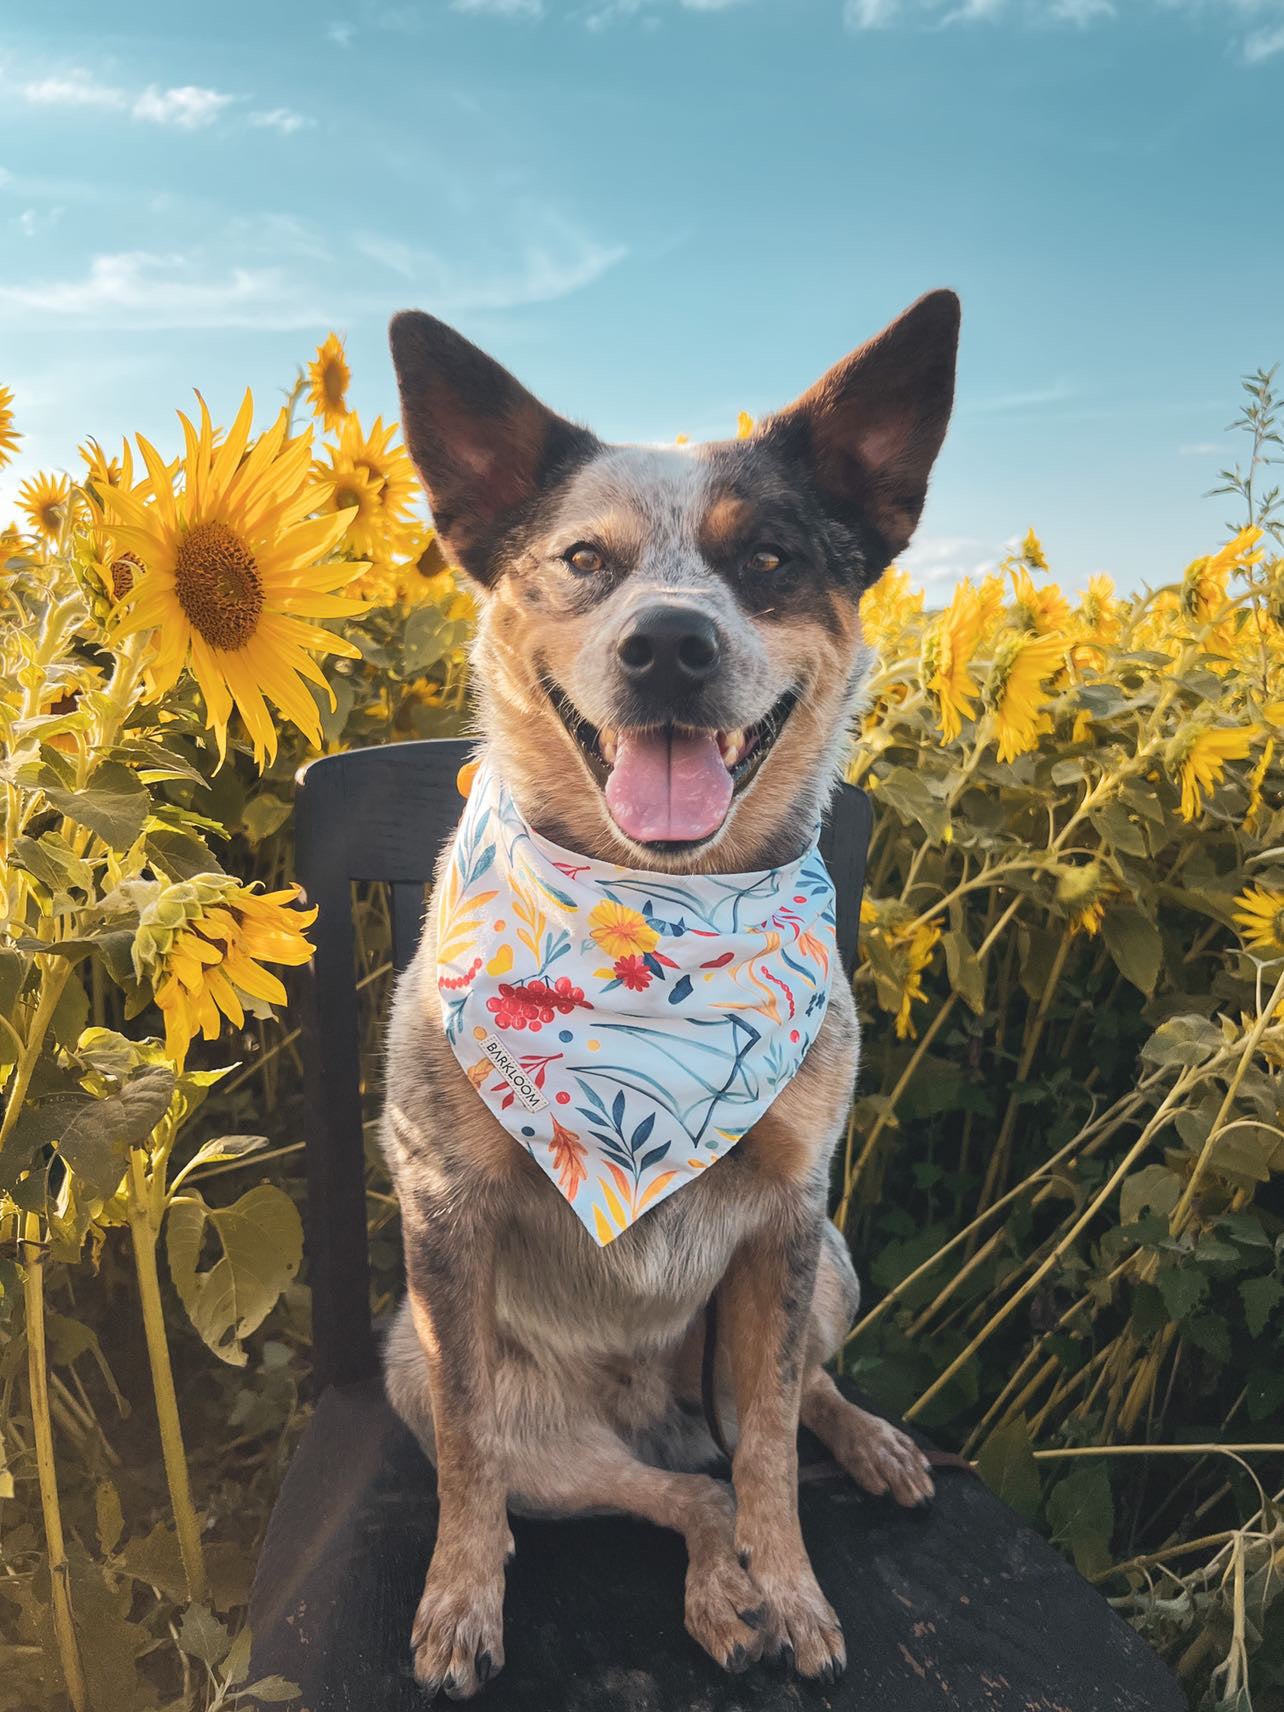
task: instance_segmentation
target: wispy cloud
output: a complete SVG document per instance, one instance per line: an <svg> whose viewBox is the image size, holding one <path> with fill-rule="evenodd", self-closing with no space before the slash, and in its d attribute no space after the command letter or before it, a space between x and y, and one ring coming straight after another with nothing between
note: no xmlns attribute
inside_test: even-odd
<svg viewBox="0 0 1284 1712"><path fill-rule="evenodd" d="M125 113L141 121L194 131L213 123L237 98L225 92L196 85L164 87L153 84L136 93L99 79L83 68L75 67L65 72L21 83L16 93L30 106L50 108L63 107Z"/></svg>
<svg viewBox="0 0 1284 1712"><path fill-rule="evenodd" d="M140 122L195 132L210 127L231 110L243 106L246 97L195 83L166 86L154 83L134 90L106 79L79 65L48 74L0 84L0 94L11 96L35 109L63 109L117 114ZM271 128L288 135L313 123L308 117L285 107L248 110L245 121L253 126Z"/></svg>
<svg viewBox="0 0 1284 1712"><path fill-rule="evenodd" d="M962 396L959 400L958 409L961 414L998 414L1042 408L1064 402L1074 397L1077 389L1066 380L1055 380L1044 385L976 397Z"/></svg>
<svg viewBox="0 0 1284 1712"><path fill-rule="evenodd" d="M350 22L342 21L334 21L328 25L325 33L326 39L334 45L342 49L346 49L350 46L355 35L355 27Z"/></svg>
<svg viewBox="0 0 1284 1712"><path fill-rule="evenodd" d="M1284 20L1275 25L1253 30L1245 37L1242 47L1243 59L1250 65L1256 65L1274 57L1284 51Z"/></svg>
<svg viewBox="0 0 1284 1712"><path fill-rule="evenodd" d="M1029 26L1057 24L1085 27L1117 18L1120 11L1118 0L844 0L842 16L847 28L856 32L891 29L895 27L941 28L953 25L991 23L1008 18ZM1232 51L1247 65L1257 65L1284 52L1284 0L1148 0L1151 12L1186 12L1219 19L1229 27ZM1143 0L1132 0L1138 11Z"/></svg>
<svg viewBox="0 0 1284 1712"><path fill-rule="evenodd" d="M281 268L234 267L219 273L205 253L159 253L137 250L93 256L86 272L77 277L20 285L0 284L0 322L29 328L57 323L96 328L161 330L179 328L210 329L224 327L290 328L315 326L329 318Z"/></svg>
<svg viewBox="0 0 1284 1712"><path fill-rule="evenodd" d="M600 243L551 210L529 211L517 224L530 235L509 240L502 245L504 259L497 265L477 262L465 266L434 251L371 233L359 233L353 242L360 253L413 285L424 306L440 313L507 310L558 300L590 286L627 257L627 245Z"/></svg>
<svg viewBox="0 0 1284 1712"><path fill-rule="evenodd" d="M921 534L914 538L910 546L898 559L899 567L909 573L915 583L924 585L933 601L947 593L952 586L964 577L982 575L995 567L1003 551L1000 544L988 543L977 537Z"/></svg>
<svg viewBox="0 0 1284 1712"><path fill-rule="evenodd" d="M322 233L292 216L237 217L223 222L216 233L187 247L137 248L96 254L70 275L0 283L0 327L134 330L243 328L286 330L352 322L366 314L384 316L394 295L446 314L506 311L558 300L593 284L628 255L625 245L598 242L555 209L531 205L497 223L483 252L464 260L366 232L354 240L358 254L384 271L383 279L366 264L354 270L337 262Z"/></svg>
<svg viewBox="0 0 1284 1712"><path fill-rule="evenodd" d="M277 107L271 109L251 112L248 116L248 122L252 127L273 129L283 135L290 135L315 125L315 120L286 107Z"/></svg>
<svg viewBox="0 0 1284 1712"><path fill-rule="evenodd" d="M519 18L536 19L543 17L544 11L542 0L451 0L451 9L457 12L476 15L486 15L515 19Z"/></svg>

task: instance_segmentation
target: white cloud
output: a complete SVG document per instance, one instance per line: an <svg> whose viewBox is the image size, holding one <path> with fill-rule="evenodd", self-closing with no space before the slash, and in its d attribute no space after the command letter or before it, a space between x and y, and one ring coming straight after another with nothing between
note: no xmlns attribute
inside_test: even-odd
<svg viewBox="0 0 1284 1712"><path fill-rule="evenodd" d="M248 122L252 127L273 129L284 135L291 135L303 129L312 127L316 122L312 118L285 107L278 107L268 110L251 112L248 117Z"/></svg>
<svg viewBox="0 0 1284 1712"><path fill-rule="evenodd" d="M899 567L910 575L913 581L924 586L932 603L947 596L951 587L965 576L980 576L994 569L1002 552L1000 544L988 544L979 538L959 536L936 536L920 534L913 539L910 546L897 560Z"/></svg>
<svg viewBox="0 0 1284 1712"><path fill-rule="evenodd" d="M1050 10L1052 17L1058 21L1084 26L1096 20L1114 16L1116 10L1113 0L1053 0Z"/></svg>
<svg viewBox="0 0 1284 1712"><path fill-rule="evenodd" d="M88 72L79 68L74 68L67 73L31 81L21 86L19 93L28 104L36 106L63 106L97 108L108 110L124 110L129 104L125 93L120 89L97 80Z"/></svg>
<svg viewBox="0 0 1284 1712"><path fill-rule="evenodd" d="M461 13L511 18L539 19L544 14L543 0L451 0L451 9Z"/></svg>
<svg viewBox="0 0 1284 1712"><path fill-rule="evenodd" d="M901 19L904 9L902 0L844 0L843 21L848 28L855 30L867 30L891 27Z"/></svg>
<svg viewBox="0 0 1284 1712"><path fill-rule="evenodd" d="M400 241L369 233L358 234L354 242L358 251L412 284L424 307L442 313L507 310L558 300L592 284L628 256L627 246L600 244L551 210L526 211L517 227L539 234L524 240L520 235L506 239L502 246L503 262L461 267L456 259L447 260L436 251L412 247Z"/></svg>
<svg viewBox="0 0 1284 1712"><path fill-rule="evenodd" d="M979 397L961 397L959 401L960 414L997 414L1041 408L1066 401L1075 396L1076 390L1068 381L1057 380L1045 385Z"/></svg>
<svg viewBox="0 0 1284 1712"><path fill-rule="evenodd" d="M193 84L163 86L153 83L140 91L128 89L102 79L83 67L72 67L53 74L17 83L13 92L29 107L121 113L141 122L192 131L204 130L245 99L240 95ZM247 116L248 124L288 135L314 123L307 116L282 106L251 111Z"/></svg>
<svg viewBox="0 0 1284 1712"><path fill-rule="evenodd" d="M1182 444L1178 448L1178 455L1184 457L1205 457L1215 455L1225 450L1223 446L1214 441L1201 441Z"/></svg>
<svg viewBox="0 0 1284 1712"><path fill-rule="evenodd" d="M165 89L152 85L143 91L132 104L131 111L135 118L164 125L174 125L187 130L200 129L214 122L237 97L215 90L193 85L178 86Z"/></svg>
<svg viewBox="0 0 1284 1712"><path fill-rule="evenodd" d="M1256 65L1284 51L1284 21L1276 25L1254 30L1244 40L1242 51L1244 60L1250 65Z"/></svg>
<svg viewBox="0 0 1284 1712"><path fill-rule="evenodd" d="M11 221L26 238L35 237L39 231L56 225L61 219L65 211L62 206L55 206L40 210L30 207L23 210Z"/></svg>
<svg viewBox="0 0 1284 1712"><path fill-rule="evenodd" d="M368 266L342 270L323 234L291 216L237 217L187 249L134 249L94 255L79 273L64 277L0 281L0 327L134 330L243 328L287 330L353 321L365 314L384 316L397 297L445 314L510 310L563 298L592 284L626 257L626 247L597 242L554 208L524 204L489 238L486 250L467 261L371 234L357 234L356 251L387 271L381 279Z"/></svg>
<svg viewBox="0 0 1284 1712"><path fill-rule="evenodd" d="M345 49L350 46L355 34L355 28L351 23L340 21L330 23L326 31L326 39L339 48Z"/></svg>
<svg viewBox="0 0 1284 1712"><path fill-rule="evenodd" d="M275 328L309 327L327 319L281 268L234 267L220 278L204 254L162 254L139 250L94 256L82 277L22 285L0 284L0 322L28 327L53 323L95 327L162 329L236 327Z"/></svg>

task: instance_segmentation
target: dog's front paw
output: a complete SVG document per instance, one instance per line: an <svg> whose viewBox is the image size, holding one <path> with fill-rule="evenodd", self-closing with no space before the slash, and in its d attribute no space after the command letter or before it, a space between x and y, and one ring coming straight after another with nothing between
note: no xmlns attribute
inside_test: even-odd
<svg viewBox="0 0 1284 1712"><path fill-rule="evenodd" d="M764 1613L761 1596L751 1578L736 1559L729 1540L723 1552L692 1558L686 1577L685 1620L688 1632L720 1666L732 1673L744 1670L762 1654Z"/></svg>
<svg viewBox="0 0 1284 1712"><path fill-rule="evenodd" d="M504 1664L502 1615L504 1580L502 1573L479 1577L455 1573L432 1562L412 1629L411 1646L415 1679L427 1695L443 1690L451 1699L465 1699L474 1696Z"/></svg>
<svg viewBox="0 0 1284 1712"><path fill-rule="evenodd" d="M783 1663L804 1677L832 1684L841 1678L846 1668L846 1647L839 1619L822 1592L807 1561L786 1570L776 1570L749 1554L749 1565L763 1605L763 1656Z"/></svg>

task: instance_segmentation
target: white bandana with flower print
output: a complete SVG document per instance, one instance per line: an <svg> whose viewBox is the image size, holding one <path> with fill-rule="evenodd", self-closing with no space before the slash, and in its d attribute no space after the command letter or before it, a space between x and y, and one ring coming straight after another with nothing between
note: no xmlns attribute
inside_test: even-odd
<svg viewBox="0 0 1284 1712"><path fill-rule="evenodd" d="M834 887L814 839L798 861L754 874L681 876L631 869L573 854L543 838L525 822L500 776L482 763L437 888L437 978L447 1039L480 1099L558 1188L594 1240L603 1246L729 1151L795 1074L820 1029L836 963Z"/></svg>

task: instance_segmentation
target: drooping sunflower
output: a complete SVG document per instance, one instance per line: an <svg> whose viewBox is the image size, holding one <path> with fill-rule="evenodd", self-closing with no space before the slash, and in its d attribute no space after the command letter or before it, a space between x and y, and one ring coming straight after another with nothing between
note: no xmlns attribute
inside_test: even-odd
<svg viewBox="0 0 1284 1712"><path fill-rule="evenodd" d="M183 925L161 937L166 942L149 972L154 978L154 997L165 1019L166 1051L181 1069L191 1042L198 1032L208 1041L217 1038L225 1018L238 1028L244 1024L246 1001L283 1005L288 997L282 982L264 964L295 966L306 962L312 951L304 932L314 922L317 910L294 908L301 893L297 886L262 894L219 876L198 876L194 881L168 888L164 898L172 914L181 913Z"/></svg>
<svg viewBox="0 0 1284 1712"><path fill-rule="evenodd" d="M985 689L985 699L994 712L999 760L1009 761L1036 746L1041 733L1052 728L1045 709L1049 697L1044 686L1064 665L1067 643L1064 637L1009 633L1001 638Z"/></svg>
<svg viewBox="0 0 1284 1712"><path fill-rule="evenodd" d="M1254 884L1237 897L1234 919L1241 932L1246 948L1272 959L1284 956L1284 891Z"/></svg>
<svg viewBox="0 0 1284 1712"><path fill-rule="evenodd" d="M1013 619L1022 628L1043 635L1064 631L1069 627L1071 618L1069 605L1059 587L1052 582L1036 588L1027 567L1023 564L1012 567L1013 603Z"/></svg>
<svg viewBox="0 0 1284 1712"><path fill-rule="evenodd" d="M949 608L930 625L925 633L921 659L921 673L924 687L936 698L941 732L948 743L960 736L963 718L973 718L975 699L980 695L980 686L969 669L981 638L983 616L977 590L965 579L956 589Z"/></svg>
<svg viewBox="0 0 1284 1712"><path fill-rule="evenodd" d="M250 444L253 399L248 390L235 421L217 452L208 409L200 399L199 428L180 413L186 445L179 493L151 442L138 435L138 446L149 475L145 489L104 489L108 524L120 550L133 553L145 569L119 601L118 634L155 629L154 691L164 694L189 662L205 699L209 724L224 754L231 710L238 707L260 763L276 754L277 734L268 699L316 745L322 739L318 707L304 679L334 698L314 654L358 655L356 647L308 620L347 616L361 609L359 600L335 593L366 567L361 563L327 558L343 535L352 514L344 510L315 518L322 497L307 479L311 431L288 441L286 413Z"/></svg>
<svg viewBox="0 0 1284 1712"><path fill-rule="evenodd" d="M13 394L9 388L0 385L0 469L4 468L11 460L22 437L14 427Z"/></svg>
<svg viewBox="0 0 1284 1712"><path fill-rule="evenodd" d="M1180 814L1187 822L1196 819L1202 808L1204 795L1212 791L1223 779L1226 761L1246 758L1256 734L1255 727L1219 727L1205 725L1188 727L1178 733L1169 746L1168 761L1180 780L1181 788Z"/></svg>
<svg viewBox="0 0 1284 1712"><path fill-rule="evenodd" d="M42 472L26 480L19 488L18 503L36 534L47 543L58 539L69 516L71 501L70 479L65 475Z"/></svg>
<svg viewBox="0 0 1284 1712"><path fill-rule="evenodd" d="M351 375L342 340L332 331L318 349L307 369L309 383L307 397L314 416L320 417L327 431L340 429L348 416L346 397Z"/></svg>

